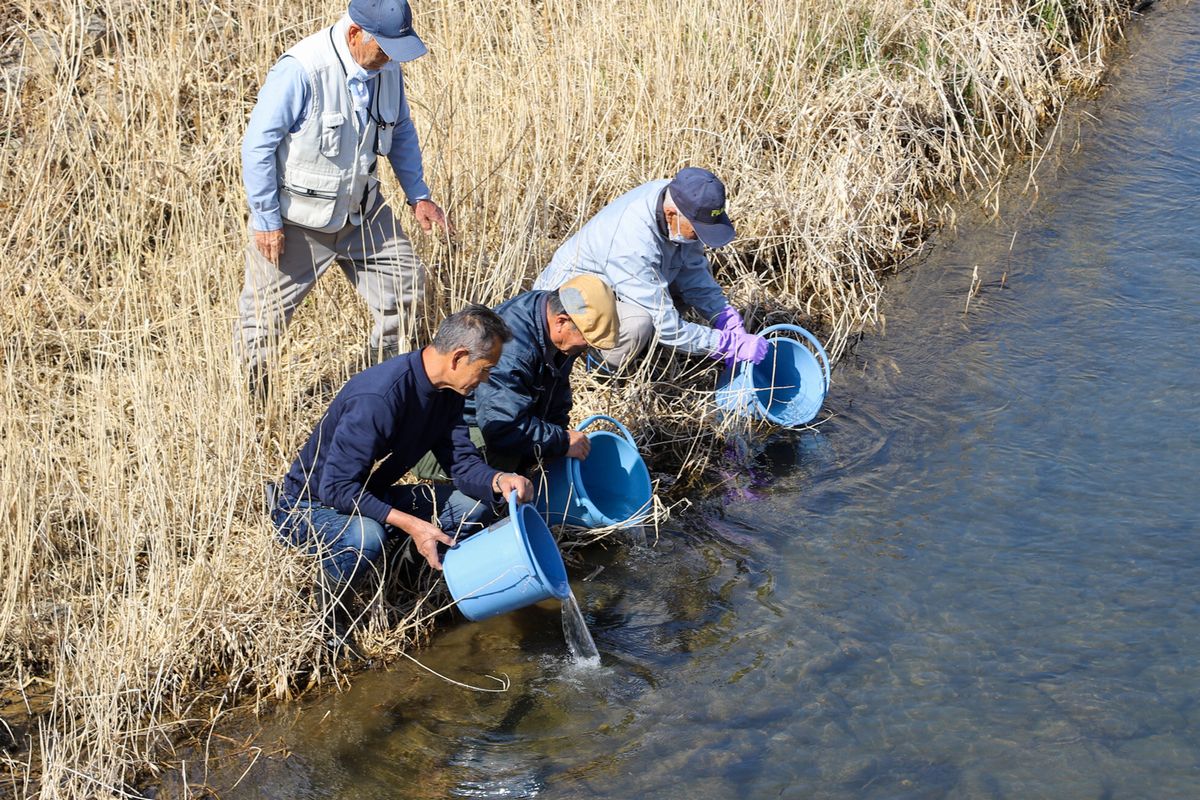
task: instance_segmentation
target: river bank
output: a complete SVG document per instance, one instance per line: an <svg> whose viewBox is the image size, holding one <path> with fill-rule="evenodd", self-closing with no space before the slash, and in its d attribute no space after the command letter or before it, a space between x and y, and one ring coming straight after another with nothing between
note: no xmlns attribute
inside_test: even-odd
<svg viewBox="0 0 1200 800"><path fill-rule="evenodd" d="M5 250L19 267L0 276L0 333L5 341L0 482L5 487L0 662L11 685L37 675L56 689L36 736L38 760L17 746L7 750L12 791L68 798L120 792L161 763L180 720L203 727L229 703L288 696L337 678L303 597L313 566L276 548L262 512L260 485L279 474L360 353L366 313L340 281L325 282L296 319L278 376L276 401L260 414L252 408L228 351L244 220L237 151L249 106L269 63L295 38L333 18L334 7L270 3L251 10L228 4L136 5L112 0L87 9L30 10L7 2L0 174L6 214ZM1095 86L1126 7L1115 2L1045 3L1032 10L1007 4L869 3L826 7L772 2L681 17L674 3L516 4L503 15L464 1L420 5L416 23L432 52L406 72L432 186L465 233L455 242L418 241L431 273L427 325L468 300L496 303L537 273L557 244L612 195L690 162L703 163L727 179L741 239L717 258L717 276L756 323L799 318L819 329L836 359L851 338L878 323L879 273L917 249L929 228L952 217L947 192L997 182L1014 153L1029 152L1068 94ZM577 413L608 412L628 422L661 472L676 473L681 495L723 448L710 416L712 365L659 360L629 385L582 387ZM361 646L382 659L406 651L428 635L430 602L398 587L362 627Z"/></svg>
<svg viewBox="0 0 1200 800"><path fill-rule="evenodd" d="M238 722L231 715L165 779L159 796L183 796L183 786L251 800L313 796L367 800L396 797L621 798L1002 798L1193 797L1200 793L1200 706L1194 700L1194 664L1200 661L1200 556L1194 544L1200 501L1186 479L1200 470L1200 342L1184 334L1200 326L1193 296L1200 265L1193 227L1200 179L1200 5L1173 1L1129 29L1100 95L1068 104L1031 194L1019 174L1004 182L995 211L969 209L884 284L888 329L866 336L845 355L820 428L758 437L753 475L741 475L737 491L689 493L703 507L667 524L655 545L589 549L572 582L601 655L598 668L567 658L554 603L490 620L445 625L415 657L444 676L485 687L496 674L511 682L506 692L485 695L454 686L406 661L356 676L348 690L307 696Z"/></svg>

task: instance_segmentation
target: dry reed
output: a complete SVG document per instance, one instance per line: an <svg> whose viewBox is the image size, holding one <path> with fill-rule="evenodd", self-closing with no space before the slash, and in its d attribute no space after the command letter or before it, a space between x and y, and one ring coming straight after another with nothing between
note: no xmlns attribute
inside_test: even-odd
<svg viewBox="0 0 1200 800"><path fill-rule="evenodd" d="M283 48L337 17L341 4L102 0L46 6L23 0L0 0L0 209L7 266L0 273L0 443L0 665L10 688L36 677L53 685L51 706L30 741L6 749L11 792L63 799L123 794L167 760L177 732L210 723L231 703L282 696L340 675L321 647L316 614L303 598L313 564L276 546L262 510L261 483L280 473L359 355L369 326L364 308L338 278L323 281L291 328L266 413L252 407L229 347L245 236L239 138L264 73ZM468 300L494 304L530 282L562 240L614 195L690 163L708 166L727 180L740 239L716 258L718 278L755 321L804 320L820 329L835 359L854 335L877 322L881 271L913 252L930 226L945 219L949 191L993 183L1036 139L1072 87L1091 86L1101 74L1106 43L1126 11L1118 0L851 0L838 4L765 0L686 9L665 0L521 0L506 4L420 0L415 20L432 53L405 70L431 185L460 228L456 242L416 237L431 274L424 330ZM636 377L616 385L581 379L577 410L618 415L641 437L658 470L687 488L719 449L721 432L709 414L714 365L702 360L655 358ZM439 599L410 591L373 606L359 642L376 654L398 653L424 636Z"/></svg>

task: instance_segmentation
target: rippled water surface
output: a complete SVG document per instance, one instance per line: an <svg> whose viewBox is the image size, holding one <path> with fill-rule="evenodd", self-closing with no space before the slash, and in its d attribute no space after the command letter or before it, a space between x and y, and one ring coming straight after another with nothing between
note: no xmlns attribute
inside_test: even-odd
<svg viewBox="0 0 1200 800"><path fill-rule="evenodd" d="M226 797L863 798L947 797L1067 798L1200 797L1200 546L1200 343L1200 3L1163 5L1133 32L1104 96L1064 123L1063 138L1080 143L1039 175L1040 194L1008 200L999 221L961 221L956 238L890 282L886 333L872 335L837 367L827 409L834 417L815 432L779 437L765 448L769 477L726 505L724 516L666 531L654 547L625 547L594 555L606 569L575 588L601 654L601 667L578 667L567 657L554 604L444 631L420 658L456 680L494 686L483 675L505 673L513 685L506 694L468 693L402 662L389 672L360 676L351 691L278 712L258 743L279 742L231 789L246 764L208 778ZM975 266L983 286L963 313Z"/></svg>

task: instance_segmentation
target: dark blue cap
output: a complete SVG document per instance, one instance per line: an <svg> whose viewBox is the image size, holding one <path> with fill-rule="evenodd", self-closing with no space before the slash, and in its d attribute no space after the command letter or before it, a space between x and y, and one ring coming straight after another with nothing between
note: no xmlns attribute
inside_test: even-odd
<svg viewBox="0 0 1200 800"><path fill-rule="evenodd" d="M707 170L695 167L688 167L679 171L668 186L671 198L679 211L695 228L698 238L706 245L713 248L722 247L730 243L736 234L725 209L726 191L722 182L712 173Z"/></svg>
<svg viewBox="0 0 1200 800"><path fill-rule="evenodd" d="M428 49L413 30L411 10L406 0L351 0L348 11L351 20L365 31L371 34L391 60L398 62L407 62L425 55Z"/></svg>

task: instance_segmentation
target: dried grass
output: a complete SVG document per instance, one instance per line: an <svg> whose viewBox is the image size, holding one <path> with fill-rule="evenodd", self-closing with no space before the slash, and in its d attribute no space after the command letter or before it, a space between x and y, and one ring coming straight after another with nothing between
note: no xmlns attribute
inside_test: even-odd
<svg viewBox="0 0 1200 800"><path fill-rule="evenodd" d="M0 666L13 687L34 675L53 683L53 701L32 750L9 749L10 790L50 798L119 795L169 757L176 733L208 723L232 702L282 696L340 675L323 650L305 593L313 564L276 546L262 512L261 483L279 474L358 356L369 324L363 307L337 278L323 283L292 325L267 413L252 408L229 347L241 272L244 208L238 161L240 135L263 74L285 46L336 17L339 4L117 1L40 6L24 0L0 0L0 236L9 266L0 273L0 488ZM990 185L1032 146L1069 91L1099 78L1107 40L1127 7L1117 0L915 0L724 3L682 12L677 2L526 0L501 5L431 0L417 4L417 22L432 53L406 71L431 185L462 231L456 242L420 241L431 275L427 327L468 300L496 303L530 282L562 239L612 197L645 180L669 175L684 164L704 164L726 178L741 238L717 257L718 277L755 321L800 320L820 329L835 360L855 335L877 322L881 271L913 252L930 226L946 219L949 191ZM579 412L610 412L628 422L680 495L719 452L722 432L711 416L712 363L659 358L621 384L580 383ZM399 653L421 639L438 598L410 593L372 607L359 643L375 654Z"/></svg>

